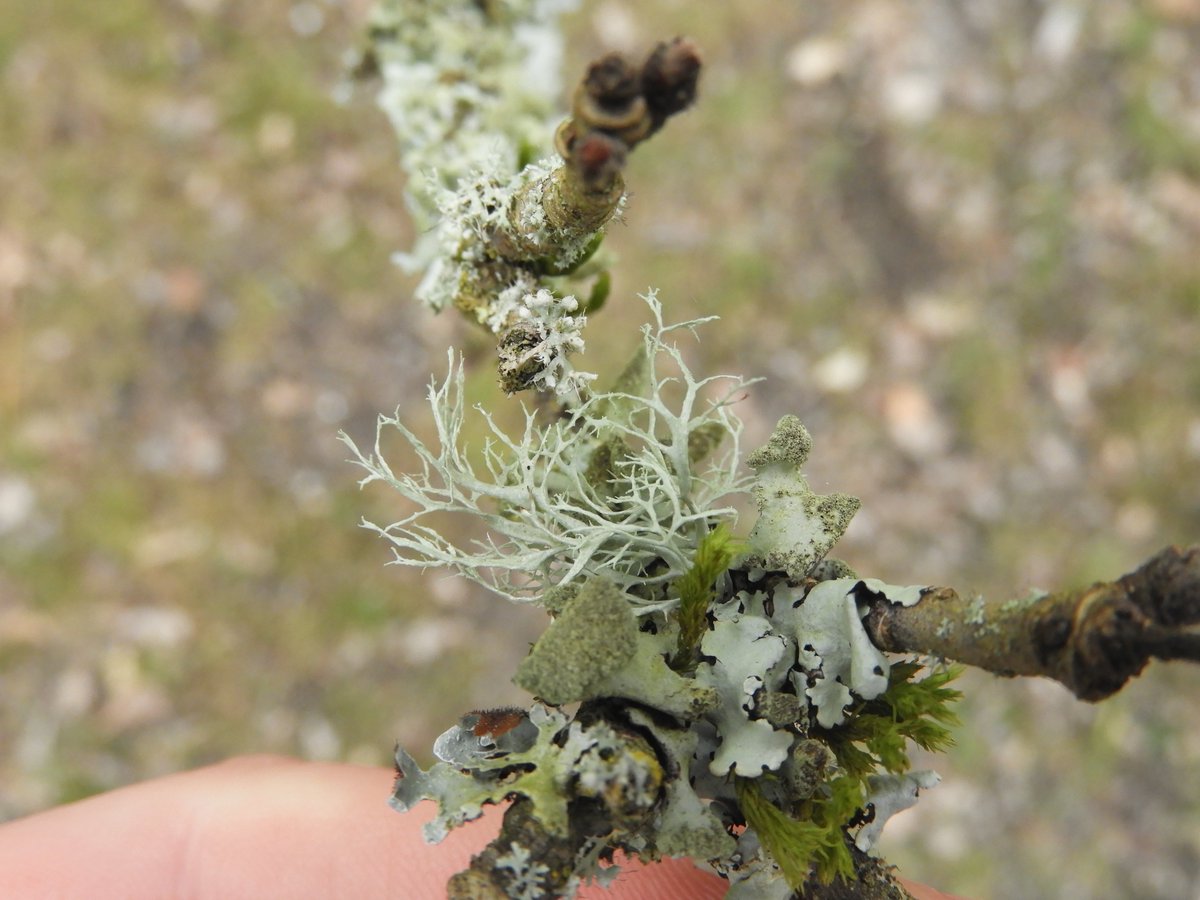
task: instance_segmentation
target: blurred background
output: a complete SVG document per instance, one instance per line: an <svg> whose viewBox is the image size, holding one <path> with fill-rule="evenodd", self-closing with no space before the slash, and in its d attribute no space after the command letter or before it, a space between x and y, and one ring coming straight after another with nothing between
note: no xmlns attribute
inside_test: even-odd
<svg viewBox="0 0 1200 900"><path fill-rule="evenodd" d="M366 90L345 99L346 54L360 43L365 0L113 0L105 3L0 1L0 819L241 752L268 751L386 765L396 738L426 761L431 740L466 709L528 700L507 679L544 620L451 579L386 567L386 545L356 526L361 516L386 521L396 506L383 488L359 492L336 431L369 441L376 413L396 409L424 428L423 388L453 342L476 359L472 396L498 406L488 342L449 315L434 318L408 300L413 287L388 261L411 240L391 132ZM1200 541L1200 0L1053 0L686 3L682 0L590 0L568 19L568 82L600 50L643 52L657 39L688 32L707 53L700 104L632 156L628 213L606 244L620 253L612 300L591 324L583 368L608 373L630 352L644 307L633 295L654 285L675 319L717 313L724 322L690 353L696 368L768 378L740 408L753 447L782 413L797 412L815 436L809 475L815 487L858 494L864 505L838 553L863 573L900 583L941 583L999 598L1119 576L1165 544ZM1110 702L1087 707L1053 683L966 676L957 749L934 763L945 781L889 826L883 853L908 875L977 898L1200 898L1200 670L1157 666Z"/></svg>

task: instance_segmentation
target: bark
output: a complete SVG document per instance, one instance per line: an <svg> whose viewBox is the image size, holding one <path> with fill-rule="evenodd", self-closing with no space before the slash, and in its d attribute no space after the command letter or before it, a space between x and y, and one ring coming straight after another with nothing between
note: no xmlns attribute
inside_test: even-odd
<svg viewBox="0 0 1200 900"><path fill-rule="evenodd" d="M686 38L660 44L640 66L613 52L593 62L575 91L571 115L557 130L554 143L565 164L523 187L512 200L507 213L507 228L497 229L488 239L488 252L472 273L463 278L454 304L480 322L496 296L513 284L539 280L542 276L569 274L585 261L598 244L600 233L619 208L626 189L622 173L629 151L660 129L667 119L693 103L701 63L696 45ZM535 352L545 336L542 330L514 315L498 331L500 385L507 394L531 388L542 365ZM607 276L597 306L607 292Z"/></svg>
<svg viewBox="0 0 1200 900"><path fill-rule="evenodd" d="M929 654L969 664L1003 676L1045 676L1061 682L1081 699L1094 702L1110 696L1141 671L1152 658L1200 661L1200 544L1183 550L1170 546L1124 577L1084 588L996 603L962 596L950 588L932 588L912 607L896 606L877 599L865 620L873 641L886 651Z"/></svg>

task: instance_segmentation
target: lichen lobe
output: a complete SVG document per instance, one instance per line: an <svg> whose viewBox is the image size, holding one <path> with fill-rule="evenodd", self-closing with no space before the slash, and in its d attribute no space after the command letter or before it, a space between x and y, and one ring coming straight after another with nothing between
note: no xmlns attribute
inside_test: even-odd
<svg viewBox="0 0 1200 900"><path fill-rule="evenodd" d="M773 571L783 571L796 581L805 578L840 538L860 505L858 499L842 493L819 495L812 491L800 470L811 452L812 438L797 417L789 415L780 419L766 445L751 454L746 462L757 474L752 490L759 516L748 540L750 551L745 564Z"/></svg>

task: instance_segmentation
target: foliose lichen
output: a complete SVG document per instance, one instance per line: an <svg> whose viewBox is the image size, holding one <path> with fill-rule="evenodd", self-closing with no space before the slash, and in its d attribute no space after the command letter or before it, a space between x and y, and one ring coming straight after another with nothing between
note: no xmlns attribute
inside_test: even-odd
<svg viewBox="0 0 1200 900"><path fill-rule="evenodd" d="M748 459L747 464L757 473L753 493L759 517L749 537L749 553L745 563L771 571L784 571L794 579L804 579L841 537L860 504L856 498L843 494L819 495L813 492L800 471L812 447L811 436L795 416L784 416L778 423L768 443Z"/></svg>
<svg viewBox="0 0 1200 900"><path fill-rule="evenodd" d="M638 624L631 607L618 588L607 580L594 579L585 583L537 642L518 668L513 680L520 686L545 701L556 706L589 698L608 676L627 664L636 652Z"/></svg>

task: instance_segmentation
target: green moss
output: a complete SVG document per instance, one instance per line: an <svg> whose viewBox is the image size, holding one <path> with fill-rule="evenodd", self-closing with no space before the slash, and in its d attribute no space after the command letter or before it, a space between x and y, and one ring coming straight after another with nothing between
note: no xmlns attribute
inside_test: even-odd
<svg viewBox="0 0 1200 900"><path fill-rule="evenodd" d="M742 549L741 542L734 538L726 523L721 523L702 539L696 550L692 566L676 583L680 599L676 615L679 626L677 650L671 664L677 672L693 668L695 651L707 624L706 613L713 600L713 586L718 577L728 570L734 558Z"/></svg>
<svg viewBox="0 0 1200 900"><path fill-rule="evenodd" d="M852 779L842 777L831 782L829 796L806 801L799 816L793 817L768 801L757 779L737 778L736 789L739 804L748 826L754 829L763 846L779 866L790 887L797 890L808 880L814 869L818 880L826 884L839 877L853 879L854 869L844 831L844 825L862 805L864 797L861 785Z"/></svg>
<svg viewBox="0 0 1200 900"><path fill-rule="evenodd" d="M869 778L881 768L894 773L909 769L908 740L929 751L943 751L951 741L950 727L958 721L950 708L960 697L959 692L946 686L960 673L956 667L937 671L918 681L913 678L923 667L917 662L901 662L892 667L887 691L875 700L860 703L844 726L815 732L814 739L801 741L780 782L769 774L757 779L737 779L736 790L739 805L746 820L783 873L790 886L797 889L814 875L824 884L840 877L853 878L853 867L845 830L871 794ZM837 776L826 781L831 768L829 750L837 760Z"/></svg>
<svg viewBox="0 0 1200 900"><path fill-rule="evenodd" d="M962 697L960 692L946 686L962 672L962 667L950 667L933 672L919 681L912 679L923 668L920 663L909 661L894 664L890 671L888 689L878 698L860 703L849 715L845 724L822 732L836 755L840 766L852 777L862 779L880 768L890 772L905 772L910 766L905 743L910 740L926 751L941 752L953 744L951 728L959 722L951 707Z"/></svg>

